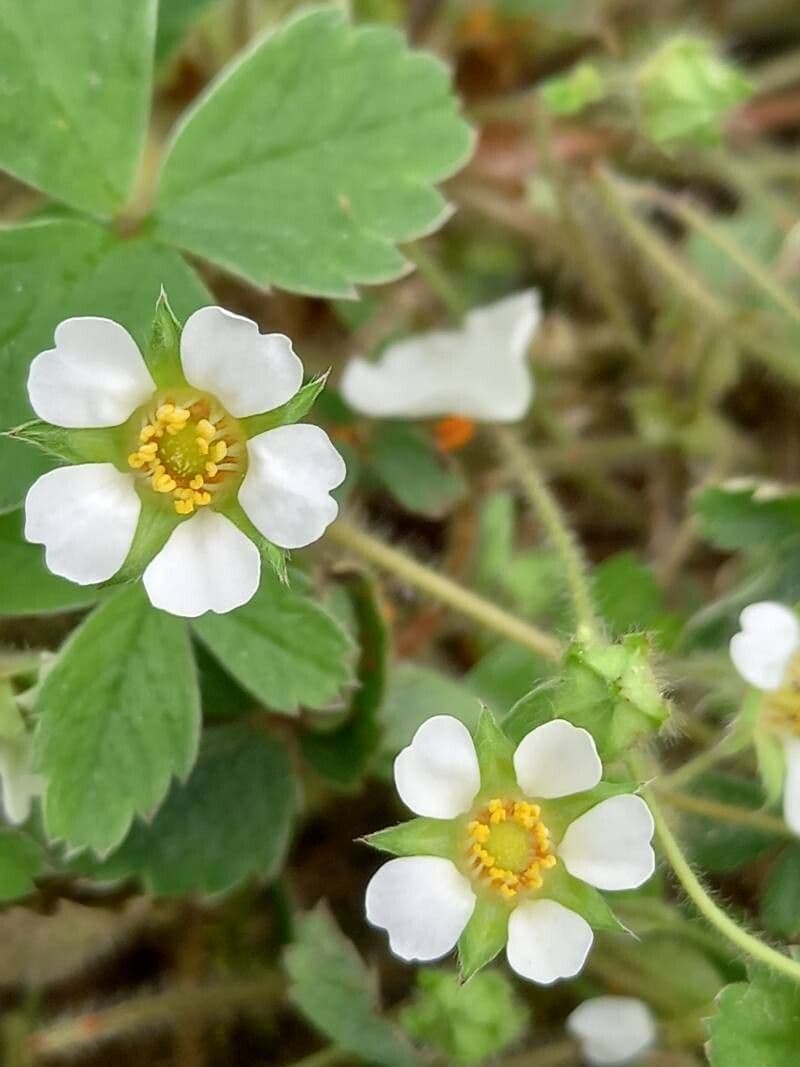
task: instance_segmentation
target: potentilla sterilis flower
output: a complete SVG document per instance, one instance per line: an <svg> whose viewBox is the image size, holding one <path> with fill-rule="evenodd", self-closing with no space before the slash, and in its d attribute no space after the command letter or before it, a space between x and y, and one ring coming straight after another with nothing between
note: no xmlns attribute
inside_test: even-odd
<svg viewBox="0 0 800 1067"><path fill-rule="evenodd" d="M48 569L81 585L110 580L124 565L139 530L163 528L163 544L144 569L143 582L153 605L183 617L230 610L248 601L259 587L261 555L249 532L281 548L300 548L318 539L338 512L330 493L345 477L345 464L322 429L313 425L278 425L261 433L251 418L284 406L300 389L304 370L287 336L260 333L256 323L218 307L205 307L193 313L185 323L167 384L157 384L131 335L114 320L89 317L67 319L55 329L55 347L34 358L28 380L29 399L38 417L54 426L73 429L117 428L104 438L105 461L62 467L43 475L26 497L26 538L44 545Z"/></svg>
<svg viewBox="0 0 800 1067"><path fill-rule="evenodd" d="M733 663L744 680L763 693L759 717L759 727L778 738L783 748L786 774L783 792L783 808L785 821L794 833L800 834L800 622L794 612L780 603L765 601L747 606L740 615L741 630L730 641L730 652Z"/></svg>
<svg viewBox="0 0 800 1067"><path fill-rule="evenodd" d="M585 1062L593 1067L615 1067L633 1062L655 1044L657 1033L656 1022L648 1005L638 998L608 995L597 997L584 1001L569 1016L566 1023L567 1031L579 1042Z"/></svg>
<svg viewBox="0 0 800 1067"><path fill-rule="evenodd" d="M436 716L426 721L394 762L395 784L404 803L419 816L422 835L441 820L451 823L447 833L434 833L423 854L403 854L382 866L370 881L365 899L368 921L387 930L392 951L403 960L434 960L452 951L479 906L507 908L507 959L519 975L545 985L579 972L593 942L592 926L577 910L582 893L579 882L604 890L630 889L641 885L654 871L653 820L645 801L631 793L590 792L599 786L603 769L590 733L564 720L553 720L527 733L514 752L507 774L482 773L476 748L468 729L454 717ZM368 841L397 855L400 827L373 835Z"/></svg>
<svg viewBox="0 0 800 1067"><path fill-rule="evenodd" d="M533 383L528 358L530 345L541 318L538 294L534 290L511 295L491 305L469 311L459 329L432 331L389 345L376 363L354 357L346 367L339 387L347 403L362 414L380 418L443 418L435 433L437 443L446 450L462 447L471 437L475 422L511 422L523 418L533 397Z"/></svg>

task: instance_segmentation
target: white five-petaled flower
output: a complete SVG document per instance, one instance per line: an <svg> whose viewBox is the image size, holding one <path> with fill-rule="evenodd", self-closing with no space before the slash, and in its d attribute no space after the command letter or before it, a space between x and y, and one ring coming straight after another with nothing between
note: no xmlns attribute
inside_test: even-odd
<svg viewBox="0 0 800 1067"><path fill-rule="evenodd" d="M35 357L27 380L30 402L40 419L66 429L119 428L120 455L109 461L60 467L42 476L31 488L25 502L27 540L43 544L49 570L81 585L106 581L119 572L131 548L139 523L159 507L173 528L165 544L146 567L142 578L152 604L173 614L194 617L207 611L226 612L248 601L258 589L261 562L258 547L228 516L234 507L268 540L283 548L300 548L319 538L338 512L330 492L344 480L345 464L323 430L313 425L286 425L249 435L246 419L282 406L302 386L303 368L287 336L260 333L256 323L218 307L204 307L190 316L181 334L178 379L173 387L158 389L131 335L114 320L92 317L70 318L55 328L55 347Z"/></svg>
<svg viewBox="0 0 800 1067"><path fill-rule="evenodd" d="M595 1067L611 1067L629 1063L653 1046L656 1039L656 1023L648 1005L636 998L609 995L589 999L580 1004L569 1016L566 1023L567 1031L579 1041L585 1062Z"/></svg>
<svg viewBox="0 0 800 1067"><path fill-rule="evenodd" d="M535 291L526 291L505 298L494 304L470 311L459 329L425 333L390 345L375 363L359 358L352 359L345 369L340 386L343 396L352 408L368 416L419 418L455 415L483 422L509 422L521 419L529 407L533 394L533 383L528 362L528 349L540 320L539 298Z"/></svg>
<svg viewBox="0 0 800 1067"><path fill-rule="evenodd" d="M794 833L800 834L800 697L797 673L800 667L800 622L794 612L780 603L764 601L747 606L740 615L741 630L730 641L730 653L734 665L744 680L764 693L764 724L780 737L784 752L786 772L783 799L784 819Z"/></svg>
<svg viewBox="0 0 800 1067"><path fill-rule="evenodd" d="M570 822L557 841L547 825L549 803L554 811L559 799L593 789L601 781L602 767L591 734L561 719L534 728L519 744L512 758L517 787L512 794L486 799L475 746L467 727L451 716L436 716L426 721L395 761L394 774L399 796L415 814L441 820L460 820L455 835L462 840L453 859L436 855L404 856L390 860L371 878L366 895L367 919L388 932L392 951L403 960L434 960L453 950L472 915L479 895L504 900L509 908L507 959L520 976L546 985L579 972L593 942L592 928L582 916L549 896L548 879L560 863L571 876L602 890L637 888L654 872L653 819L644 800L633 794L614 795L599 802Z"/></svg>

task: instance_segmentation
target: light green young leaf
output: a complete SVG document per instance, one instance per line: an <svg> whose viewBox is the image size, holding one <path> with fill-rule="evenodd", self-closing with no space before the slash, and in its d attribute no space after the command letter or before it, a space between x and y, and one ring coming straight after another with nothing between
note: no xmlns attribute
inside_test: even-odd
<svg viewBox="0 0 800 1067"><path fill-rule="evenodd" d="M196 766L185 784L175 783L152 823L137 820L120 848L102 864L79 863L82 870L101 880L139 877L147 891L162 896L193 892L216 893L229 889L252 874L270 877L279 870L288 846L297 790L288 753L281 740L238 723L209 729L203 736Z"/></svg>
<svg viewBox="0 0 800 1067"><path fill-rule="evenodd" d="M458 846L458 823L453 820L446 820L423 817L418 817L405 822L373 833L363 838L364 843L395 856L436 856L446 858L452 858Z"/></svg>
<svg viewBox="0 0 800 1067"><path fill-rule="evenodd" d="M354 283L381 283L402 274L407 264L394 245L435 229L446 217L445 202L432 185L452 174L466 161L473 141L469 127L458 115L447 69L433 57L409 51L398 31L378 26L349 27L341 12L328 7L302 16L258 44L212 86L177 132L163 169L155 222L157 236L262 285L274 283L291 290L333 296L351 295Z"/></svg>
<svg viewBox="0 0 800 1067"><path fill-rule="evenodd" d="M474 911L458 942L458 953L460 974L463 981L468 981L495 958L506 945L510 910L508 905L499 895L493 896L482 894L477 897Z"/></svg>
<svg viewBox="0 0 800 1067"><path fill-rule="evenodd" d="M285 952L285 963L291 981L289 998L300 1012L337 1047L376 1067L419 1067L420 1062L410 1046L391 1022L380 1015L374 979L352 945L339 930L326 908L319 907L298 921L296 941Z"/></svg>
<svg viewBox="0 0 800 1067"><path fill-rule="evenodd" d="M163 283L180 318L212 300L199 279L176 252L156 245L145 238L123 241L94 223L59 218L0 229L0 319L5 325L0 343L0 377L4 383L0 396L0 429L12 428L34 417L27 396L26 384L30 362L40 352L53 346L53 331L62 319L78 315L102 315L118 321L128 329L143 349L150 332L154 307ZM17 505L34 478L53 465L37 448L0 437L0 469L4 470L0 491L0 510Z"/></svg>
<svg viewBox="0 0 800 1067"><path fill-rule="evenodd" d="M5 105L0 112L0 165L15 176L78 209L107 218L127 201L144 141L150 101L157 0L81 0L65 9L51 0L0 0L0 68L3 72Z"/></svg>
<svg viewBox="0 0 800 1067"><path fill-rule="evenodd" d="M164 798L173 776L186 777L196 759L200 716L199 693L188 633L185 621L152 609L139 584L126 588L107 600L69 639L42 686L38 700L39 720L35 738L35 767L46 776L45 825L49 836L77 848L91 848L99 854L107 853L125 837L136 814L151 815Z"/></svg>
<svg viewBox="0 0 800 1067"><path fill-rule="evenodd" d="M41 872L43 866L41 849L35 840L25 833L8 829L0 829L0 903L28 896L35 888L33 879Z"/></svg>
<svg viewBox="0 0 800 1067"><path fill-rule="evenodd" d="M710 1039L708 1054L711 1067L795 1067L800 1039L800 987L791 980L765 968L758 968L753 971L751 981L735 983L726 987L718 998L718 1012L709 1022Z"/></svg>
<svg viewBox="0 0 800 1067"><path fill-rule="evenodd" d="M247 604L225 615L209 614L193 622L195 632L238 682L269 709L294 716L303 707L323 709L333 703L354 679L353 663L355 650L348 636L332 616L312 600L283 585L275 574L264 568L259 591Z"/></svg>

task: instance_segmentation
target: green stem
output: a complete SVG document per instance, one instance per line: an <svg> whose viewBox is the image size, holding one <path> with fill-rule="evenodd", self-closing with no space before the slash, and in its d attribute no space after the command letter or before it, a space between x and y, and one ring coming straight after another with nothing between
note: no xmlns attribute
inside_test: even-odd
<svg viewBox="0 0 800 1067"><path fill-rule="evenodd" d="M666 788L659 779L651 786L666 802L671 807L677 810L704 816L713 820L749 828L791 839L795 836L782 819L762 811L743 808L712 800L705 797L684 793L670 787Z"/></svg>
<svg viewBox="0 0 800 1067"><path fill-rule="evenodd" d="M562 651L560 643L556 638L531 624L507 612L448 578L432 570L344 519L339 519L327 530L327 536L338 544L431 597L450 607L488 629L521 645L552 662L560 662Z"/></svg>
<svg viewBox="0 0 800 1067"><path fill-rule="evenodd" d="M420 274L451 315L455 322L460 322L467 310L466 303L457 287L452 283L446 273L418 242L404 246L404 252L407 258L413 262Z"/></svg>
<svg viewBox="0 0 800 1067"><path fill-rule="evenodd" d="M590 639L597 634L597 623L593 607L586 564L582 551L544 477L537 466L530 451L523 446L513 430L506 427L494 427L494 434L500 453L528 498L530 504L538 516L552 546L561 559L574 609L580 638Z"/></svg>

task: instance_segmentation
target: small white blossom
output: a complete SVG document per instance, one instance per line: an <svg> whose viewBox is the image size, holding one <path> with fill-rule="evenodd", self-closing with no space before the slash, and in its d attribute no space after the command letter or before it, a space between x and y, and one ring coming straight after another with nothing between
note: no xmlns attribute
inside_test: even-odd
<svg viewBox="0 0 800 1067"><path fill-rule="evenodd" d="M605 891L639 887L653 873L655 861L651 843L654 826L647 804L635 794L615 795L596 804L571 822L557 841L547 827L548 801L554 811L557 799L592 789L601 781L602 767L591 734L564 720L552 720L529 733L516 748L513 761L517 787L512 795L486 800L487 783L481 783L477 754L469 731L457 718L439 715L426 721L395 761L394 774L399 796L415 814L441 820L458 819L455 836L464 838L451 859L438 856L405 856L388 861L372 878L366 892L367 919L388 932L392 951L403 960L435 960L453 949L474 911L479 894L494 894L509 906L507 957L512 968L523 977L545 985L579 972L593 942L593 930L581 915L548 896L548 873L560 862L573 877Z"/></svg>
<svg viewBox="0 0 800 1067"><path fill-rule="evenodd" d="M132 337L115 321L90 317L67 319L55 329L55 347L38 355L32 362L27 386L31 403L40 419L67 429L120 427L120 460L62 467L43 475L26 497L26 538L44 545L48 569L81 585L112 579L126 560L145 507L165 509L175 526L164 546L144 570L143 582L153 605L173 614L194 617L207 611L226 612L248 601L259 586L261 561L258 548L224 512L238 503L254 527L269 541L282 548L299 548L318 539L338 512L330 492L344 480L345 464L322 429L312 425L283 425L249 437L240 419L275 409L290 400L302 385L303 370L288 338L279 334L262 335L254 322L218 307L204 307L189 317L180 338L180 360L184 382L158 390Z"/></svg>
<svg viewBox="0 0 800 1067"><path fill-rule="evenodd" d="M794 612L780 603L765 601L749 605L740 614L741 630L730 641L730 654L734 665L745 681L766 694L776 694L786 689L786 699L766 698L767 722L780 737L784 752L786 773L783 801L784 819L794 833L800 834L800 719L800 701L791 677L793 662L800 649L800 622Z"/></svg>
<svg viewBox="0 0 800 1067"><path fill-rule="evenodd" d="M637 998L614 996L600 996L583 1002L568 1017L566 1025L568 1032L578 1040L586 1063L594 1067L611 1067L629 1063L653 1046L656 1039L656 1022L647 1004Z"/></svg>
<svg viewBox="0 0 800 1067"><path fill-rule="evenodd" d="M533 382L528 362L528 349L541 317L538 294L533 290L509 296L494 304L470 311L459 329L424 333L390 345L376 363L355 357L345 368L340 387L348 405L368 416L417 418L455 415L485 422L509 422L521 419L527 411L533 395Z"/></svg>

